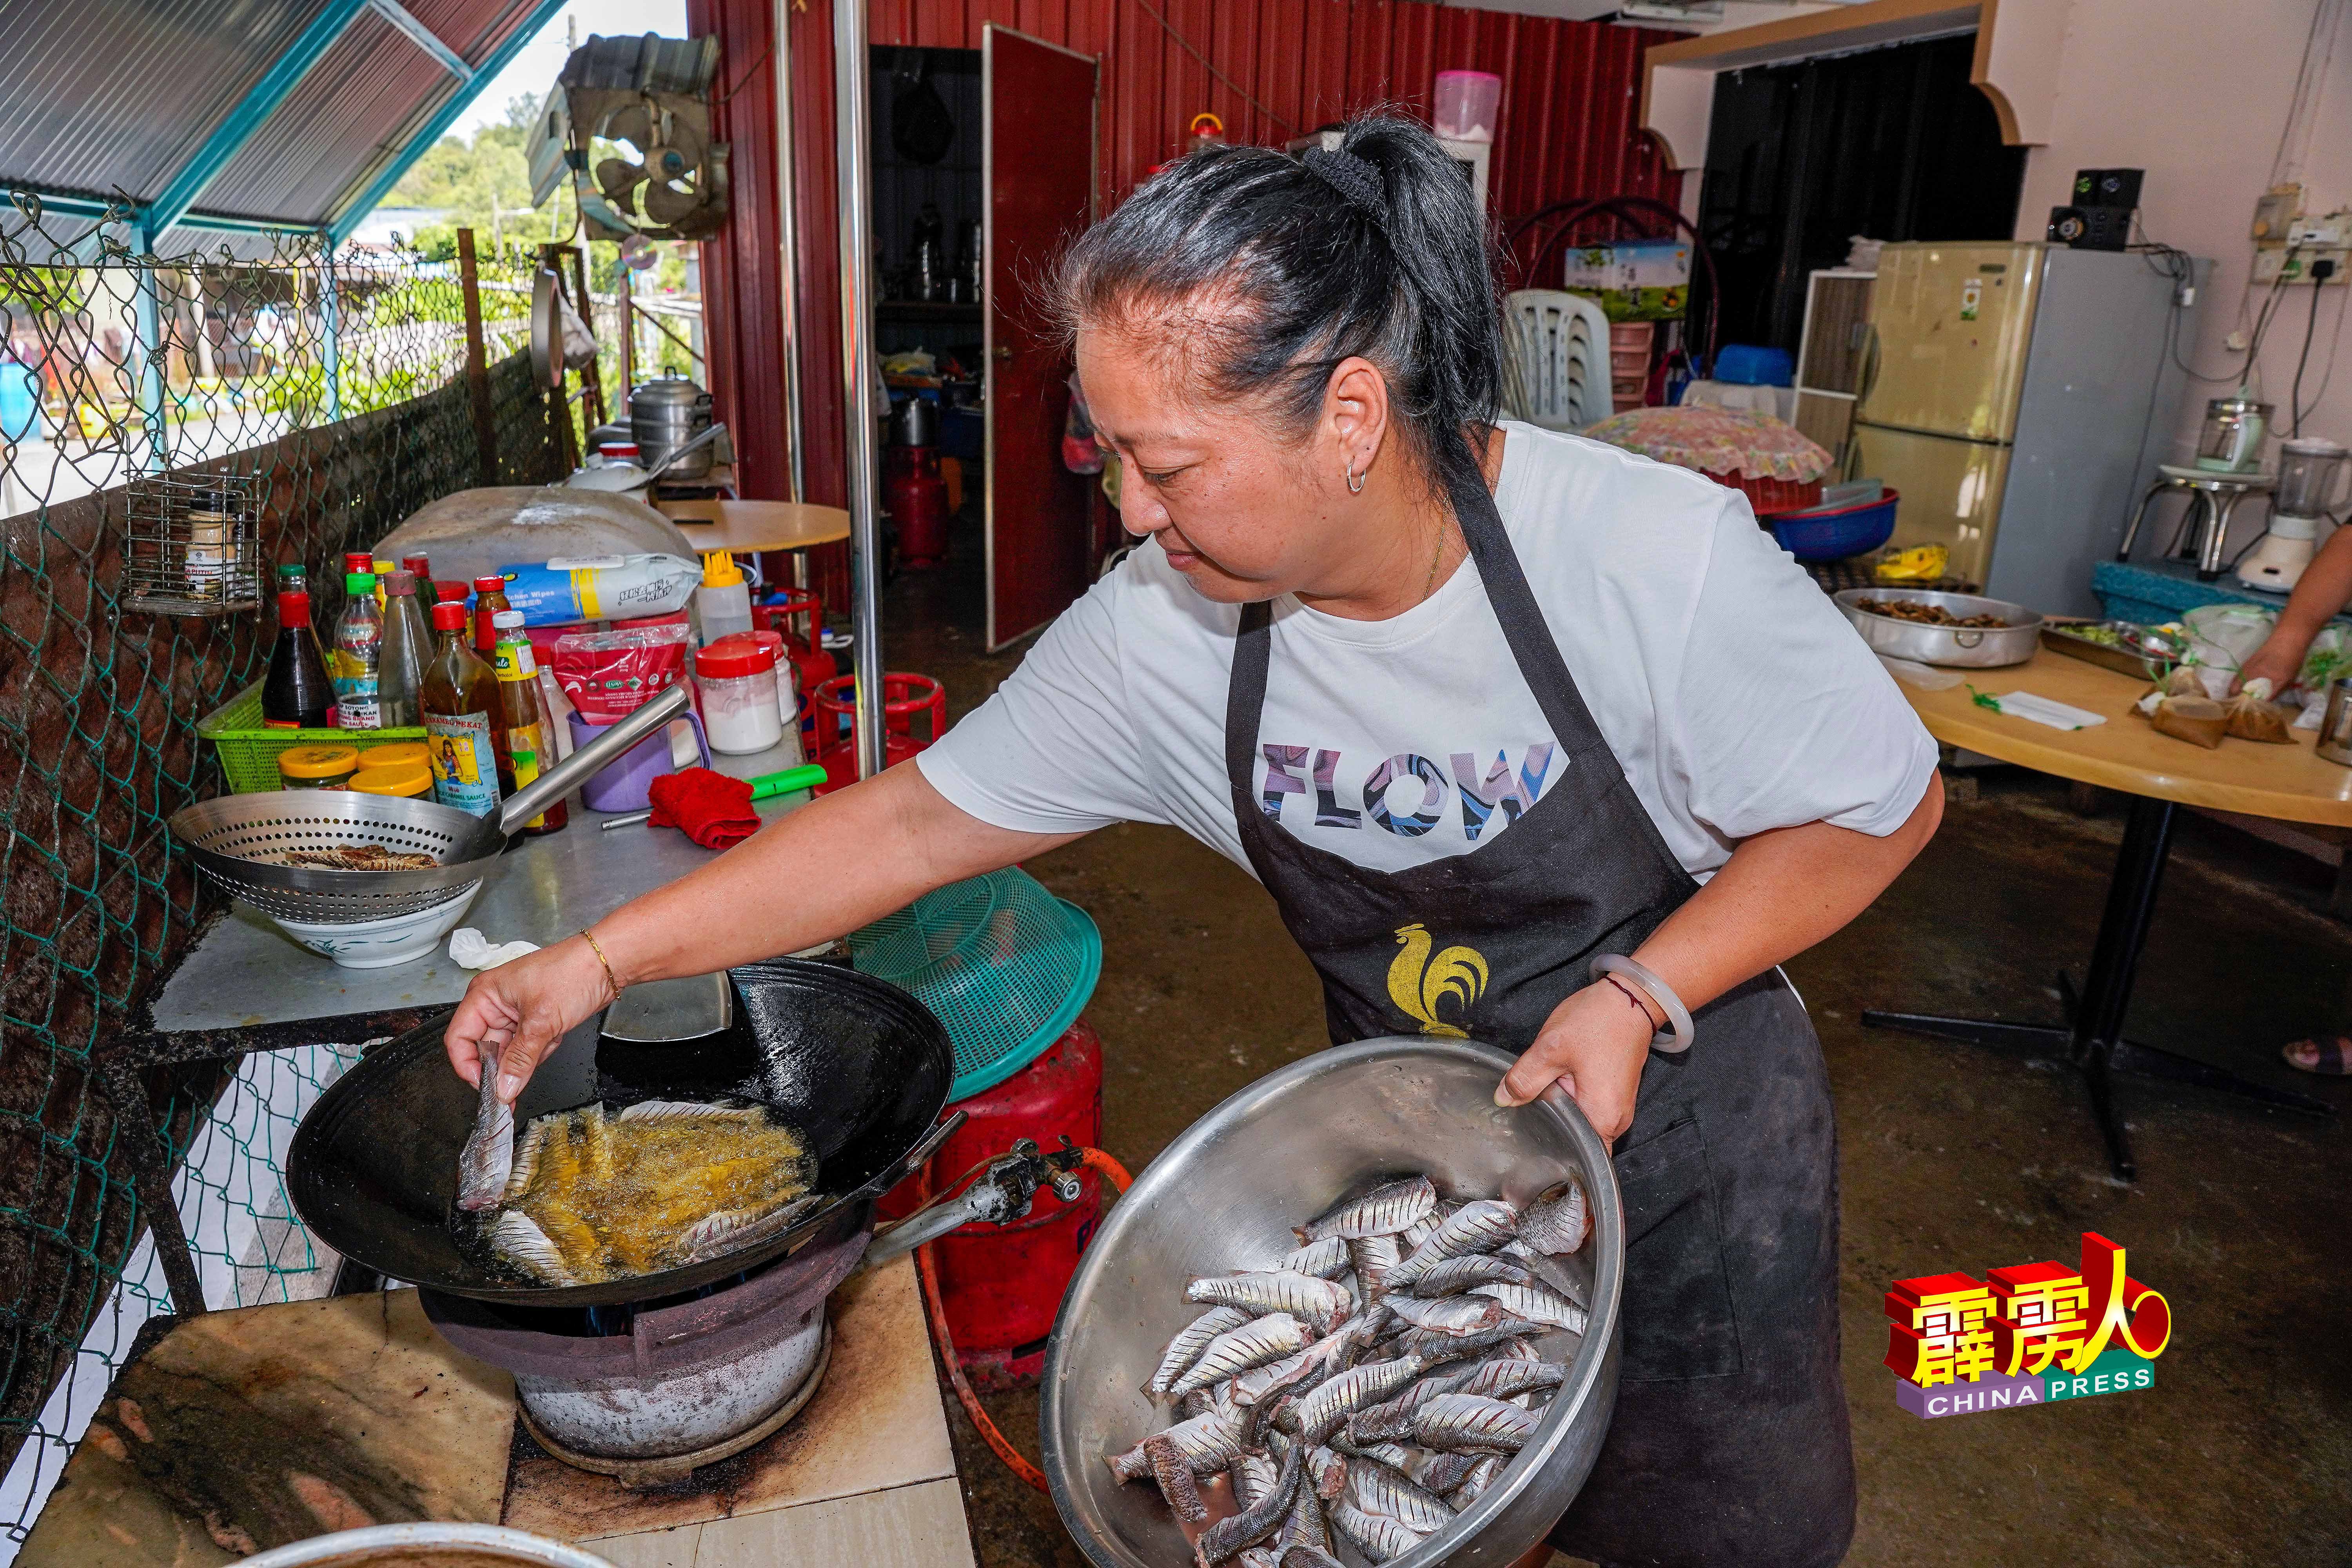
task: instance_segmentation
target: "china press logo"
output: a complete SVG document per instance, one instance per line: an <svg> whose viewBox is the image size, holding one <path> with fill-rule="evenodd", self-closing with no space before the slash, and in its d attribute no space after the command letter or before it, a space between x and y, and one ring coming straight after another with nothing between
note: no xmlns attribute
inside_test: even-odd
<svg viewBox="0 0 2352 1568"><path fill-rule="evenodd" d="M2102 1236L2083 1232L2079 1270L2044 1261L1991 1269L1983 1282L1958 1272L1896 1281L1885 1300L1891 1324L1886 1366L1897 1375L1898 1404L1922 1419L2033 1405L2153 1386L2153 1362L2169 1343L2172 1319L2165 1297L2127 1274L2126 1249Z"/></svg>

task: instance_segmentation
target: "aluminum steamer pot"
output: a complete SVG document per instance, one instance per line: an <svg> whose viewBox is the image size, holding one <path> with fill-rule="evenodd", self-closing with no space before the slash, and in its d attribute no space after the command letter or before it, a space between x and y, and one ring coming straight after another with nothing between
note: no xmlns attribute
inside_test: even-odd
<svg viewBox="0 0 2352 1568"><path fill-rule="evenodd" d="M651 470L671 453L698 435L712 424L712 395L689 379L667 375L637 384L629 395L630 426L640 449L641 465ZM669 470L671 479L684 480L707 476L714 463L709 448L705 447L699 453L689 455Z"/></svg>
<svg viewBox="0 0 2352 1568"><path fill-rule="evenodd" d="M1874 653L1932 665L1969 668L1993 668L2024 663L2032 658L2038 647L2043 616L2025 605L1963 594L1875 587L1843 590L1834 596L1837 604ZM1861 607L1865 602L1916 602L1940 607L1959 618L1991 613L2009 624L1998 628L1953 627L1906 621L1873 613Z"/></svg>
<svg viewBox="0 0 2352 1568"><path fill-rule="evenodd" d="M1547 1409L1534 1441L1456 1521L1387 1568L1502 1568L1535 1544L1570 1505L1592 1468L1612 1413L1619 1374L1624 1232L1619 1190L1605 1146L1563 1093L1515 1110L1496 1107L1492 1093L1514 1057L1472 1041L1390 1036L1326 1049L1257 1080L1194 1123L1140 1174L1088 1247L1062 1303L1040 1387L1044 1467L1063 1522L1097 1568L1183 1568L1192 1554L1155 1488L1118 1482L1104 1461L1169 1421L1141 1393L1168 1340L1204 1309L1182 1299L1191 1278L1265 1266L1297 1245L1290 1228L1375 1181L1425 1171L1446 1196L1499 1195L1522 1205L1572 1173L1581 1180L1593 1205L1593 1239L1567 1266L1591 1268L1591 1328L1585 1336L1549 1335L1546 1351L1573 1346L1566 1380Z"/></svg>

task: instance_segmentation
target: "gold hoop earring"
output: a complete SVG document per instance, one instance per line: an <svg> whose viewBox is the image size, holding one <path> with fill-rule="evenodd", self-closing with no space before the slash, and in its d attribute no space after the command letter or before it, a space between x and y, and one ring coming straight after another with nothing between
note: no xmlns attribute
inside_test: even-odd
<svg viewBox="0 0 2352 1568"><path fill-rule="evenodd" d="M1364 476L1359 476L1354 470L1352 455L1346 459L1345 467L1348 488L1351 494L1360 494L1369 475L1369 469Z"/></svg>

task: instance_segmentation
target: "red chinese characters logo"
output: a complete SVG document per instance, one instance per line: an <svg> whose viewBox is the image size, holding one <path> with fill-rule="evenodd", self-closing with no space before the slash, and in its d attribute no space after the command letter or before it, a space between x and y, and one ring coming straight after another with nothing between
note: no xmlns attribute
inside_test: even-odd
<svg viewBox="0 0 2352 1568"><path fill-rule="evenodd" d="M2111 1344L2153 1361L2168 1344L2172 1326L2168 1304L2160 1293L2127 1275L2126 1248L2095 1233L2084 1233L2079 1270L2046 1261L1991 1269L1985 1282L1958 1272L1897 1281L1885 1299L1891 1323L1886 1367L1918 1387L1978 1380L1989 1374L2039 1374L2054 1366L2068 1373L2084 1372Z"/></svg>

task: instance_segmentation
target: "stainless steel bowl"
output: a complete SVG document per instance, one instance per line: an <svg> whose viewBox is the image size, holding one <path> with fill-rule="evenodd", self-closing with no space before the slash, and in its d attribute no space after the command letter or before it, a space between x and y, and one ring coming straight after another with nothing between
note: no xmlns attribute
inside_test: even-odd
<svg viewBox="0 0 2352 1568"><path fill-rule="evenodd" d="M1118 1483L1103 1461L1168 1422L1141 1392L1169 1339L1202 1309L1182 1300L1190 1278L1266 1264L1297 1245L1289 1228L1379 1178L1425 1171L1449 1197L1499 1195L1523 1205L1574 1173L1592 1197L1594 1237L1569 1264L1591 1272L1592 1327L1585 1336L1549 1335L1546 1353L1569 1352L1569 1377L1549 1406L1535 1440L1469 1510L1390 1568L1500 1568L1533 1546L1569 1507L1589 1475L1612 1413L1618 1378L1624 1233L1618 1188L1605 1146L1564 1096L1512 1110L1496 1107L1492 1092L1513 1058L1477 1042L1390 1037L1324 1050L1257 1080L1197 1121L1141 1173L1089 1246L1063 1301L1040 1388L1044 1466L1061 1520L1097 1568L1184 1568L1192 1552L1155 1488Z"/></svg>
<svg viewBox="0 0 2352 1568"><path fill-rule="evenodd" d="M2026 662L2035 655L2043 616L2025 605L1976 595L1883 587L1847 589L1835 595L1837 604L1874 652L1932 665L1974 668L2000 667ZM2010 623L1999 628L1951 627L1906 621L1873 613L1860 606L1869 602L1904 601L1936 605L1958 617L1992 614Z"/></svg>

